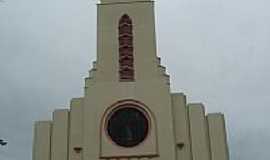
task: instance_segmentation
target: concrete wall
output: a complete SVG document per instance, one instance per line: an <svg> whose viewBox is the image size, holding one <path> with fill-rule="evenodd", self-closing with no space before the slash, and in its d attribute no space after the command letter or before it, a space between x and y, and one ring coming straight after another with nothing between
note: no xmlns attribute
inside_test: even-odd
<svg viewBox="0 0 270 160"><path fill-rule="evenodd" d="M53 114L53 122L38 122L35 126L34 148L33 153L33 160L97 160L101 159L114 160L145 160L149 159L158 160L228 160L228 156L225 129L223 117L219 115L209 115L206 120L203 104L192 104L186 105L186 98L184 94L172 94L170 90L169 81L169 77L166 73L166 68L160 65L160 60L156 54L155 20L154 11L154 2L149 0L103 0L98 4L97 33L97 61L94 65L85 81L85 92L84 97L71 100L70 110L56 110ZM144 142L146 143L133 148L125 148L117 146L112 147L112 143L108 142L104 129L104 120L107 114L105 114L114 104L124 100L127 100L142 103L150 117L152 127L150 136ZM118 67L119 60L118 29L118 21L123 14L128 14L132 20L133 24L133 31L135 82L119 82Z"/></svg>
<svg viewBox="0 0 270 160"><path fill-rule="evenodd" d="M55 110L53 114L53 120L51 146L51 160L67 160L68 158L68 138L69 120L69 111L67 110Z"/></svg>
<svg viewBox="0 0 270 160"><path fill-rule="evenodd" d="M142 1L143 2L148 1L152 1L150 0L100 0L102 4L106 4L118 2L118 3L121 2L119 3L131 2L135 2Z"/></svg>
<svg viewBox="0 0 270 160"><path fill-rule="evenodd" d="M225 124L224 115L219 113L212 113L205 116L204 107L202 104L192 104L186 105L186 98L184 94L180 93L171 94L173 119L172 123L174 126L175 146L176 154L175 160L229 160L228 148L227 144ZM90 136L89 138L84 139L83 132L84 123L83 104L83 98L76 98L71 100L71 108L70 112L67 110L56 110L53 114L53 121L39 121L35 123L33 150L33 160L68 160L68 158L74 160L83 160L84 145L84 141L97 139L99 138ZM133 157L129 158L118 158L118 160L134 160L161 159L158 157ZM93 143L92 147L98 149L97 144ZM161 153L166 152L165 148L161 147ZM112 160L116 160L116 158L108 158L103 159ZM81 148L78 153L75 148ZM158 126L162 127L162 123L159 122ZM91 123L85 123L88 125L93 125L92 121ZM164 144L166 139L161 138ZM91 153L87 149L86 152ZM157 132L161 133L159 129Z"/></svg>
<svg viewBox="0 0 270 160"><path fill-rule="evenodd" d="M189 123L189 119L186 104L186 97L184 94L180 93L176 94L172 94L173 115L174 117L174 126L175 130L176 144L177 160L191 160L191 144L190 140Z"/></svg>
<svg viewBox="0 0 270 160"><path fill-rule="evenodd" d="M118 82L119 79L118 74L119 53L118 36L118 23L120 19L124 14L128 14L132 20L133 26L133 35L134 55L135 81L148 80L156 80L158 75L158 69L156 61L156 44L155 29L154 6L154 2L150 1L140 2L138 1L133 3L125 3L103 4L103 3L98 5L97 38L97 69L96 80L99 82Z"/></svg>
<svg viewBox="0 0 270 160"><path fill-rule="evenodd" d="M83 144L83 112L82 108L83 104L83 98L75 98L71 100L70 111L70 119L69 138L69 159L72 160L82 160Z"/></svg>
<svg viewBox="0 0 270 160"><path fill-rule="evenodd" d="M211 154L212 160L228 160L229 158L227 142L225 124L224 115L219 113L216 113L212 114L208 114L207 119L209 127L209 133L211 150Z"/></svg>
<svg viewBox="0 0 270 160"><path fill-rule="evenodd" d="M190 123L190 132L191 140L192 156L193 160L210 160L210 150L209 141L208 128L205 115L204 106L201 104L189 104L188 107L188 111Z"/></svg>
<svg viewBox="0 0 270 160"><path fill-rule="evenodd" d="M164 74L160 74L159 62L157 61L156 50L155 30L154 3L150 1L144 2L137 1L130 3L120 3L106 4L102 3L98 5L97 38L97 59L95 76L88 80L89 85L86 89L83 109L84 125L83 129L84 143L84 147L83 157L86 159L98 159L101 157L127 156L128 153L131 157L135 156L145 157L156 157L153 159L175 159L175 139L172 121L173 121L170 92L166 76L166 82ZM101 142L100 137L105 137L101 131L102 122L102 118L107 109L113 104L121 100L127 99L143 102L149 109L155 118L156 130L154 135L157 135L156 141L150 146L137 147L136 149L124 149L120 147L111 147L111 144ZM133 26L133 33L135 78L135 82L119 82L118 67L119 54L118 49L118 23L123 14L128 14L132 20ZM100 147L95 146L100 143Z"/></svg>
<svg viewBox="0 0 270 160"><path fill-rule="evenodd" d="M50 121L39 121L35 123L34 130L34 136L33 151L33 155L32 159L35 160L50 160L51 158L51 142L51 128L52 122Z"/></svg>

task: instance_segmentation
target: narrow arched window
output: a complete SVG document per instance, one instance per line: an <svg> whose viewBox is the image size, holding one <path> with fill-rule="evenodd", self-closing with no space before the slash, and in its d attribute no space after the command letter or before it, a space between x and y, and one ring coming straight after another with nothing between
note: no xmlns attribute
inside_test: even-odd
<svg viewBox="0 0 270 160"><path fill-rule="evenodd" d="M132 21L130 17L126 14L124 14L119 21L119 38L118 36L119 42L119 80L122 81L134 81L134 66L133 47L133 30Z"/></svg>

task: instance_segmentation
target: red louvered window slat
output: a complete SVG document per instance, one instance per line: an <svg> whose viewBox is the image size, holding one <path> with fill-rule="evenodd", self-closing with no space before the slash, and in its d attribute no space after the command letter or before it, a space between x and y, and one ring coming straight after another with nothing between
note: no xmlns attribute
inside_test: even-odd
<svg viewBox="0 0 270 160"><path fill-rule="evenodd" d="M134 81L134 69L133 44L133 30L132 21L130 17L126 14L124 14L121 18L119 22L119 39L118 37L119 43L119 81L123 82Z"/></svg>

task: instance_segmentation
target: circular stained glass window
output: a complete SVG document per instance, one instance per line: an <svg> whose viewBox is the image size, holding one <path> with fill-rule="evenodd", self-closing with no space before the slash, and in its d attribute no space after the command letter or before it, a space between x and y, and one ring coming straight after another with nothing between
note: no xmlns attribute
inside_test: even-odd
<svg viewBox="0 0 270 160"><path fill-rule="evenodd" d="M133 147L143 142L147 135L148 134L149 124L148 120L145 114L139 109L133 107L125 106L127 107L122 107L112 112L107 122L107 130L108 134L112 140L114 142L118 145L120 146L127 147Z"/></svg>

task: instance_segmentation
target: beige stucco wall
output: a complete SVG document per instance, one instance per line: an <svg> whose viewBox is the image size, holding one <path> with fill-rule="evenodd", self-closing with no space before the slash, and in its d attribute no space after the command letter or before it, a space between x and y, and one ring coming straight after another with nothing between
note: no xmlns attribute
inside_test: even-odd
<svg viewBox="0 0 270 160"><path fill-rule="evenodd" d="M106 109L119 100L128 99L133 99L142 102L149 107L156 119L157 129L157 142L164 145L153 146L153 148L158 148L158 152L150 155L159 155L161 158L174 159L175 155L174 136L172 120L171 99L166 77L160 72L159 64L156 57L155 27L153 2L143 2L108 4L102 4L98 5L98 21L97 25L98 30L97 37L98 44L96 70L93 78L87 81L91 81L88 86L85 93L84 110L84 122L93 122L93 125L84 124L84 137L86 140L84 144L84 158L97 158L105 152L108 147L104 143L102 148L93 148L93 144L99 144L99 139L94 138L100 136L101 119ZM118 21L123 14L127 14L131 17L133 24L134 47L135 82L119 83L118 78ZM134 150L132 155L143 156L149 155L149 148L144 148L145 153ZM109 152L116 152L115 156L124 156L123 152L127 153L131 151L113 150Z"/></svg>
<svg viewBox="0 0 270 160"><path fill-rule="evenodd" d="M176 144L177 160L191 160L191 148L190 133L189 122L189 118L186 105L186 96L182 93L174 93L173 95L172 93L172 98L174 125L175 134L176 140L175 138Z"/></svg>
<svg viewBox="0 0 270 160"><path fill-rule="evenodd" d="M114 103L120 100L127 99L134 99L142 102L149 107L156 119L158 139L158 143L164 145L159 145L159 155L163 158L167 157L174 160L175 151L174 140L174 136L172 120L172 116L170 96L166 87L164 87L164 83L156 83L158 82L146 85L140 84L116 84L112 85L106 84L97 84L90 88L92 92L85 97L84 116L84 122L91 122L91 125L84 123L84 136L85 140L84 153L84 157L94 157L98 158L100 153L99 148L93 146L93 144L100 144L99 139L95 138L100 136L100 127L101 119L105 111L109 107ZM105 92L99 92L103 90Z"/></svg>
<svg viewBox="0 0 270 160"><path fill-rule="evenodd" d="M211 113L213 114L208 114L207 119L209 127L209 134L210 140L211 154L212 160L228 160L229 158L227 142L224 115L219 113Z"/></svg>
<svg viewBox="0 0 270 160"><path fill-rule="evenodd" d="M83 98L75 98L71 100L70 108L69 135L69 159L72 160L81 160L82 158L82 154L83 150L81 149L80 151L76 151L76 148L79 148L78 149L83 147L83 107Z"/></svg>
<svg viewBox="0 0 270 160"><path fill-rule="evenodd" d="M68 158L68 137L69 119L69 111L65 109L62 110L55 110L53 114L52 134L51 143L51 160L67 160Z"/></svg>
<svg viewBox="0 0 270 160"><path fill-rule="evenodd" d="M139 2L143 2L152 1L150 0L101 0L99 1L103 4L118 3L123 3L127 2L132 3L133 2L134 3Z"/></svg>
<svg viewBox="0 0 270 160"><path fill-rule="evenodd" d="M51 152L51 121L39 121L35 123L34 134L33 151L33 160L50 160Z"/></svg>
<svg viewBox="0 0 270 160"><path fill-rule="evenodd" d="M210 160L210 149L209 142L208 129L205 115L204 106L201 104L189 104L188 107L189 118L190 126L191 146L192 152L192 156L193 160Z"/></svg>
<svg viewBox="0 0 270 160"><path fill-rule="evenodd" d="M216 113L212 113L205 116L203 104L192 104L186 105L186 98L184 94L180 93L175 93L171 95L172 105L173 121L172 121L175 139L174 144L175 144L176 154L175 160L183 159L184 160L208 159L215 160L228 160L229 158L224 117L222 114ZM89 153L89 150L85 150L85 141L90 140L94 143L91 146L93 150L99 151L99 141L98 136L96 137L89 135L87 139L83 134L83 124L91 125L95 122L85 123L84 116L91 116L82 114L83 98L76 98L71 101L70 120L69 119L69 110L56 110L53 115L53 121L40 121L35 123L33 151L33 160L67 159L67 147L69 144L69 159L81 160L86 159L82 157L83 152ZM160 136L161 130L157 130L158 136L161 141L159 144L159 154L163 154L168 150L162 147L166 140ZM120 160L155 159L166 159L159 156L157 157L145 157L139 158L135 157L127 158L118 158ZM74 150L74 147L82 147L82 152L77 154ZM105 158L108 159L113 160L117 158ZM161 124L156 126L162 126L162 123L158 122Z"/></svg>
<svg viewBox="0 0 270 160"><path fill-rule="evenodd" d="M157 80L158 76L158 69L156 61L156 52L155 29L154 6L153 2L150 1L148 2L124 3L107 5L103 4L98 5L97 36L97 68L96 81L101 82L118 82L118 46L118 22L122 15L127 14L131 17L133 23L134 49L134 54L135 78L137 82L142 80L144 81L149 80L147 81Z"/></svg>
<svg viewBox="0 0 270 160"><path fill-rule="evenodd" d="M169 77L166 73L166 68L161 65L156 53L155 23L154 10L154 2L149 0L145 1L139 0L117 0L117 2L112 0L102 0L98 6L97 29L97 61L93 63L93 67L89 72L89 76L85 80L84 97L72 99L69 110L56 110L53 114L53 118L52 122L44 122L35 124L35 130L33 156L33 160L97 160L101 159L112 160L145 160L149 159L162 160L228 160L228 156L225 125L223 116L212 114L205 116L205 107L201 104L191 104L187 105L185 95L181 93L171 93ZM105 113L118 102L127 99L142 103L145 110L149 113L152 127L148 138L140 145L133 148L125 148L117 146L113 146L105 135L104 125ZM128 14L131 18L133 23L135 82L119 82L118 67L118 21L123 14ZM79 148L79 152L75 151Z"/></svg>

